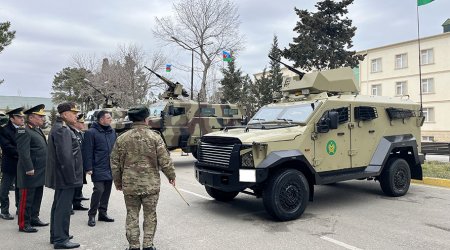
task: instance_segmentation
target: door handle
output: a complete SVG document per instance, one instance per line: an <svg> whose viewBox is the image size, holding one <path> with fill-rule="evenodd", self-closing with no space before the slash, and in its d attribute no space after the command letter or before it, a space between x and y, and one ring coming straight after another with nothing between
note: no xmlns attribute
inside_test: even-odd
<svg viewBox="0 0 450 250"><path fill-rule="evenodd" d="M346 134L344 132L340 132L336 134L339 136L342 136Z"/></svg>
<svg viewBox="0 0 450 250"><path fill-rule="evenodd" d="M372 133L376 132L374 131L376 130L370 130L367 132Z"/></svg>

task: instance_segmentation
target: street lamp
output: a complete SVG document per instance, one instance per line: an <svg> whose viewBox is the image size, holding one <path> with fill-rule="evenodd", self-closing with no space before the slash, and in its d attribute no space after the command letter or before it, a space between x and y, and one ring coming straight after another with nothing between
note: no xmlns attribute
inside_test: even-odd
<svg viewBox="0 0 450 250"><path fill-rule="evenodd" d="M194 66L194 50L202 46L212 44L212 42L210 42L206 44L202 44L198 46L193 48L184 42L173 36L171 38L175 41L182 47L187 50L191 50L191 78L190 97L192 101L193 99L193 84Z"/></svg>

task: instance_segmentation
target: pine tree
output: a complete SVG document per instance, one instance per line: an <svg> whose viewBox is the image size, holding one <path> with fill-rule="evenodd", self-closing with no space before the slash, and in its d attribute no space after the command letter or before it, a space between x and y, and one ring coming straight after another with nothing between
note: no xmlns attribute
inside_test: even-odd
<svg viewBox="0 0 450 250"><path fill-rule="evenodd" d="M364 59L364 55L356 55L356 51L347 51L353 47L352 40L355 34L356 28L352 26L352 20L344 16L348 13L347 7L355 0L343 0L339 1L327 0L322 0L316 4L317 12L314 13L307 10L294 9L300 19L297 23L294 29L299 35L293 38L293 43L289 43L289 48L283 49L283 56L295 62L294 66L308 71L314 69L332 69L346 66L355 67Z"/></svg>
<svg viewBox="0 0 450 250"><path fill-rule="evenodd" d="M244 107L246 111L244 115L247 117L247 121L256 113L257 109L256 91L255 86L252 81L248 74L243 77L242 78L242 88L240 100L240 104Z"/></svg>
<svg viewBox="0 0 450 250"><path fill-rule="evenodd" d="M267 71L265 67L264 69L261 76L261 77L255 80L255 93L257 104L256 110L267 104L271 103L272 101L272 97L271 80L267 74Z"/></svg>
<svg viewBox="0 0 450 250"><path fill-rule="evenodd" d="M50 124L53 126L56 120L57 114L55 107L53 107L50 113L49 120L50 120Z"/></svg>
<svg viewBox="0 0 450 250"><path fill-rule="evenodd" d="M224 102L234 103L238 103L240 100L240 95L242 87L242 73L240 69L236 69L235 64L235 57L233 60L227 63L227 68L223 68L222 71L224 78L220 81L222 94L222 98Z"/></svg>
<svg viewBox="0 0 450 250"><path fill-rule="evenodd" d="M278 39L276 35L274 35L273 42L269 55L270 56L277 60L270 60L270 68L269 72L271 84L271 89L273 93L275 92L279 92L281 91L282 83L283 78L281 70L281 64L278 62L281 60L281 56L282 52L279 48L278 45Z"/></svg>

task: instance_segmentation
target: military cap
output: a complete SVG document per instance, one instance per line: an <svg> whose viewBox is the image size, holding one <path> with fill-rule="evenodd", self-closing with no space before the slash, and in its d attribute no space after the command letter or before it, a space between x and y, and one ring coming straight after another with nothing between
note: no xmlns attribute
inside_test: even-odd
<svg viewBox="0 0 450 250"><path fill-rule="evenodd" d="M64 102L66 103L62 103L57 106L57 110L60 114L67 111L77 112L77 113L81 110L78 110L75 103L71 102Z"/></svg>
<svg viewBox="0 0 450 250"><path fill-rule="evenodd" d="M77 122L84 123L85 122L84 117L84 113L80 113L77 117Z"/></svg>
<svg viewBox="0 0 450 250"><path fill-rule="evenodd" d="M45 116L46 115L44 110L45 106L44 104L40 104L38 105L33 107L25 111L24 110L24 114L36 114L41 116Z"/></svg>
<svg viewBox="0 0 450 250"><path fill-rule="evenodd" d="M149 110L147 107L143 106L139 106L139 107L130 108L128 111L128 117L130 121L143 121L150 115Z"/></svg>
<svg viewBox="0 0 450 250"><path fill-rule="evenodd" d="M24 116L23 109L24 111L24 107L20 107L15 109L8 111L10 112L7 112L5 113L11 117L14 116Z"/></svg>

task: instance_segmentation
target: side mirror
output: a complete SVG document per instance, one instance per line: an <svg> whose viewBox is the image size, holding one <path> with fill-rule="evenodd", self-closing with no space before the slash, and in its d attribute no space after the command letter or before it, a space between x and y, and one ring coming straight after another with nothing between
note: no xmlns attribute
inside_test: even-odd
<svg viewBox="0 0 450 250"><path fill-rule="evenodd" d="M329 132L330 129L337 129L337 128L339 124L339 112L335 111L330 111L326 113L325 113L316 125L317 131L319 133L325 133Z"/></svg>

